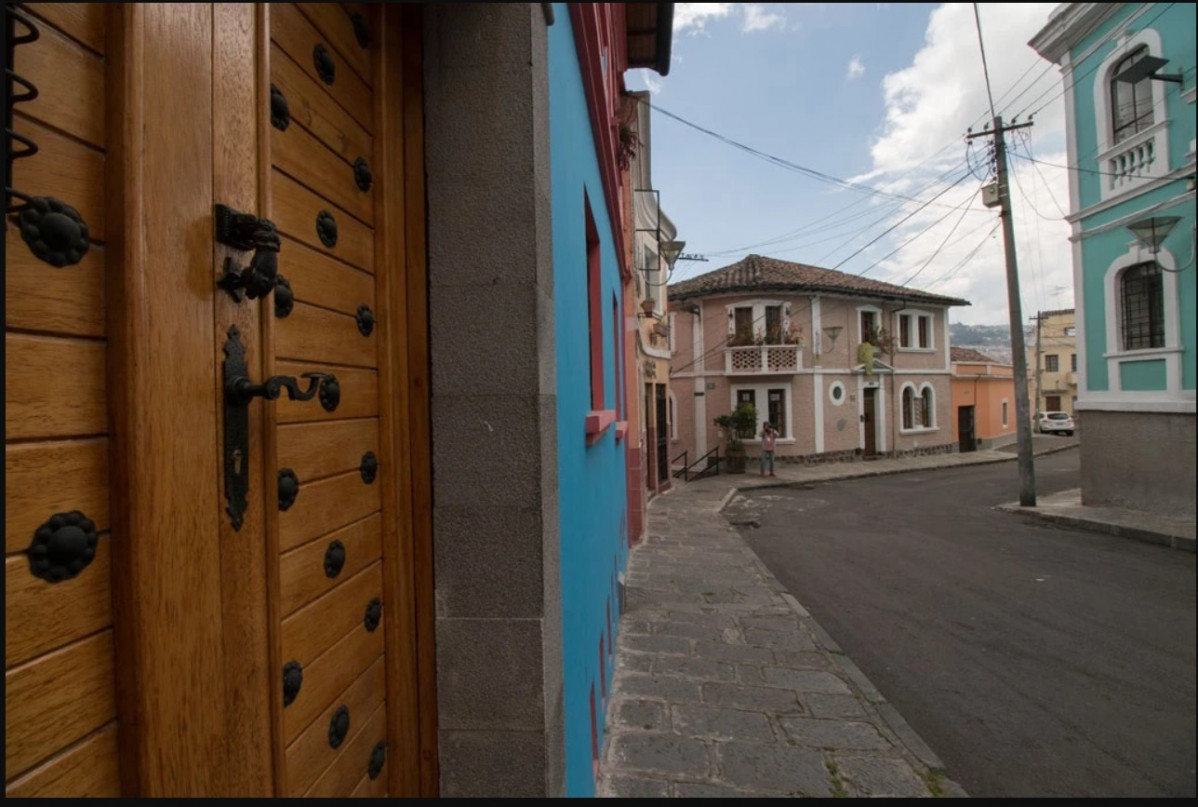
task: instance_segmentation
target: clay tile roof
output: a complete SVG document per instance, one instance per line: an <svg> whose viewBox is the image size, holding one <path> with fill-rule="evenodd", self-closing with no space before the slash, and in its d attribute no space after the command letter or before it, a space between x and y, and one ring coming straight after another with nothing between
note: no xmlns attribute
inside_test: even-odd
<svg viewBox="0 0 1198 807"><path fill-rule="evenodd" d="M954 346L950 346L950 358L951 362L987 363L996 364L1002 364L998 360L971 348L967 348Z"/></svg>
<svg viewBox="0 0 1198 807"><path fill-rule="evenodd" d="M970 305L966 300L933 294L843 272L751 254L734 264L667 286L668 298L672 301L742 292L813 292L837 294L949 306Z"/></svg>

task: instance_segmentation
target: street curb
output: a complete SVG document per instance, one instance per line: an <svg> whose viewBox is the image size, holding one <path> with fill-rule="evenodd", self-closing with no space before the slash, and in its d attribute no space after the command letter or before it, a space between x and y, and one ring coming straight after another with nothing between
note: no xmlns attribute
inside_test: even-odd
<svg viewBox="0 0 1198 807"><path fill-rule="evenodd" d="M1130 539L1191 553L1195 553L1195 539L1186 536L1182 536L1075 516L1044 511L1034 507L1024 507L1016 503L995 505L994 509L1067 526L1085 529L1118 537Z"/></svg>
<svg viewBox="0 0 1198 807"><path fill-rule="evenodd" d="M937 776L946 776L948 772L944 763L835 641L796 598L786 590L736 528L729 524L747 550L753 557L763 577L775 583L781 596L845 675L850 679L861 695L877 712L879 716L912 758L927 768L928 772ZM968 794L957 782L946 778L940 783L947 791L946 796L968 798ZM725 503L738 490L734 488L725 499Z"/></svg>
<svg viewBox="0 0 1198 807"><path fill-rule="evenodd" d="M1000 463L1018 460L1018 454L1002 457L990 457L964 462L931 467L894 468L890 469L851 472L846 474L806 480L766 482L741 486L733 486L732 491L724 499L719 508L721 512L734 494L774 488L799 488L826 483L906 473L937 471L949 468L957 468ZM1035 453L1035 457L1057 453L1079 447L1078 442L1061 446L1043 449Z"/></svg>

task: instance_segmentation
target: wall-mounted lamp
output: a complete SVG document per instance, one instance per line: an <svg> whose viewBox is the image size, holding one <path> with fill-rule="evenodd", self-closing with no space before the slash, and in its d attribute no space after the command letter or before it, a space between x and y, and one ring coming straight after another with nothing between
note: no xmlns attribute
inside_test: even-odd
<svg viewBox="0 0 1198 807"><path fill-rule="evenodd" d="M1165 66L1169 60L1145 54L1114 77L1115 82L1135 84L1146 78L1154 80L1164 81L1182 84L1183 80L1182 74L1158 74L1156 71Z"/></svg>
<svg viewBox="0 0 1198 807"><path fill-rule="evenodd" d="M1160 246L1180 220L1178 216L1151 216L1128 224L1127 228L1152 255L1158 254Z"/></svg>
<svg viewBox="0 0 1198 807"><path fill-rule="evenodd" d="M682 252L685 245L685 241L671 241L659 242L660 252L660 257L666 261L668 273L672 272L675 264Z"/></svg>
<svg viewBox="0 0 1198 807"><path fill-rule="evenodd" d="M836 326L827 326L822 329L825 336L827 336L831 343L828 348L829 351L833 350L837 339L844 326L834 325ZM822 354L822 345L817 338L815 348L817 353Z"/></svg>

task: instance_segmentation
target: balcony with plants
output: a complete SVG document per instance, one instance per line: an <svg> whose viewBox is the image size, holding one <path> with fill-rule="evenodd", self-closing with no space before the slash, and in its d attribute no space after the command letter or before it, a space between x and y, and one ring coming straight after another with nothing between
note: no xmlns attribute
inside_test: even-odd
<svg viewBox="0 0 1198 807"><path fill-rule="evenodd" d="M795 373L802 369L802 350L804 343L802 328L797 325L778 325L752 331L739 328L729 340L725 352L725 374L730 375L758 375Z"/></svg>

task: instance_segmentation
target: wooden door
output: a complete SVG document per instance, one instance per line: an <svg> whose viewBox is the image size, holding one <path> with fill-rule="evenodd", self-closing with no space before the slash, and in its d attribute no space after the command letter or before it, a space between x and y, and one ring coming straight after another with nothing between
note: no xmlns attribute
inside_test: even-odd
<svg viewBox="0 0 1198 807"><path fill-rule="evenodd" d="M864 441L863 456L867 458L875 457L877 453L876 416L876 408L877 388L866 388L863 392L863 407Z"/></svg>
<svg viewBox="0 0 1198 807"><path fill-rule="evenodd" d="M975 435L975 406L963 406L958 408L959 452L970 452L976 450Z"/></svg>
<svg viewBox="0 0 1198 807"><path fill-rule="evenodd" d="M17 131L41 147L14 175L13 184L27 195L52 195L79 210L88 248L65 266L38 258L24 228L6 227L6 629L6 790L8 795L432 795L436 779L431 643L429 551L427 426L419 28L413 10L354 4L30 4L29 14L44 30L16 64L38 83L39 98L17 116ZM237 270L251 261L252 251L217 242L216 205L226 205L278 225L278 273L289 284L260 299L237 299L217 285L230 259ZM315 371L329 376L315 400L248 403L243 447L231 461L224 369L237 337L250 381ZM83 555L42 579L29 574L54 543L80 544ZM234 506L229 466L245 481L244 503Z"/></svg>
<svg viewBox="0 0 1198 807"><path fill-rule="evenodd" d="M268 375L331 374L341 397L334 409L321 390L321 401L281 401L265 415L267 465L279 483L276 507L267 506L266 526L278 582L270 596L282 730L277 750L282 757L278 794L289 796L387 795L386 767L410 740L391 735L415 730L416 715L402 712L412 704L388 704L387 673L415 681L413 609L403 598L412 590L410 531L411 495L407 492L406 417L406 281L404 272L402 174L386 174L382 141L389 115L399 119L401 109L383 96L378 8L342 4L271 4L269 65L273 115L269 132L268 213L282 237L278 271L287 278L294 301L288 312L275 301L263 342ZM284 100L291 122L279 114ZM388 144L402 156L402 142Z"/></svg>

